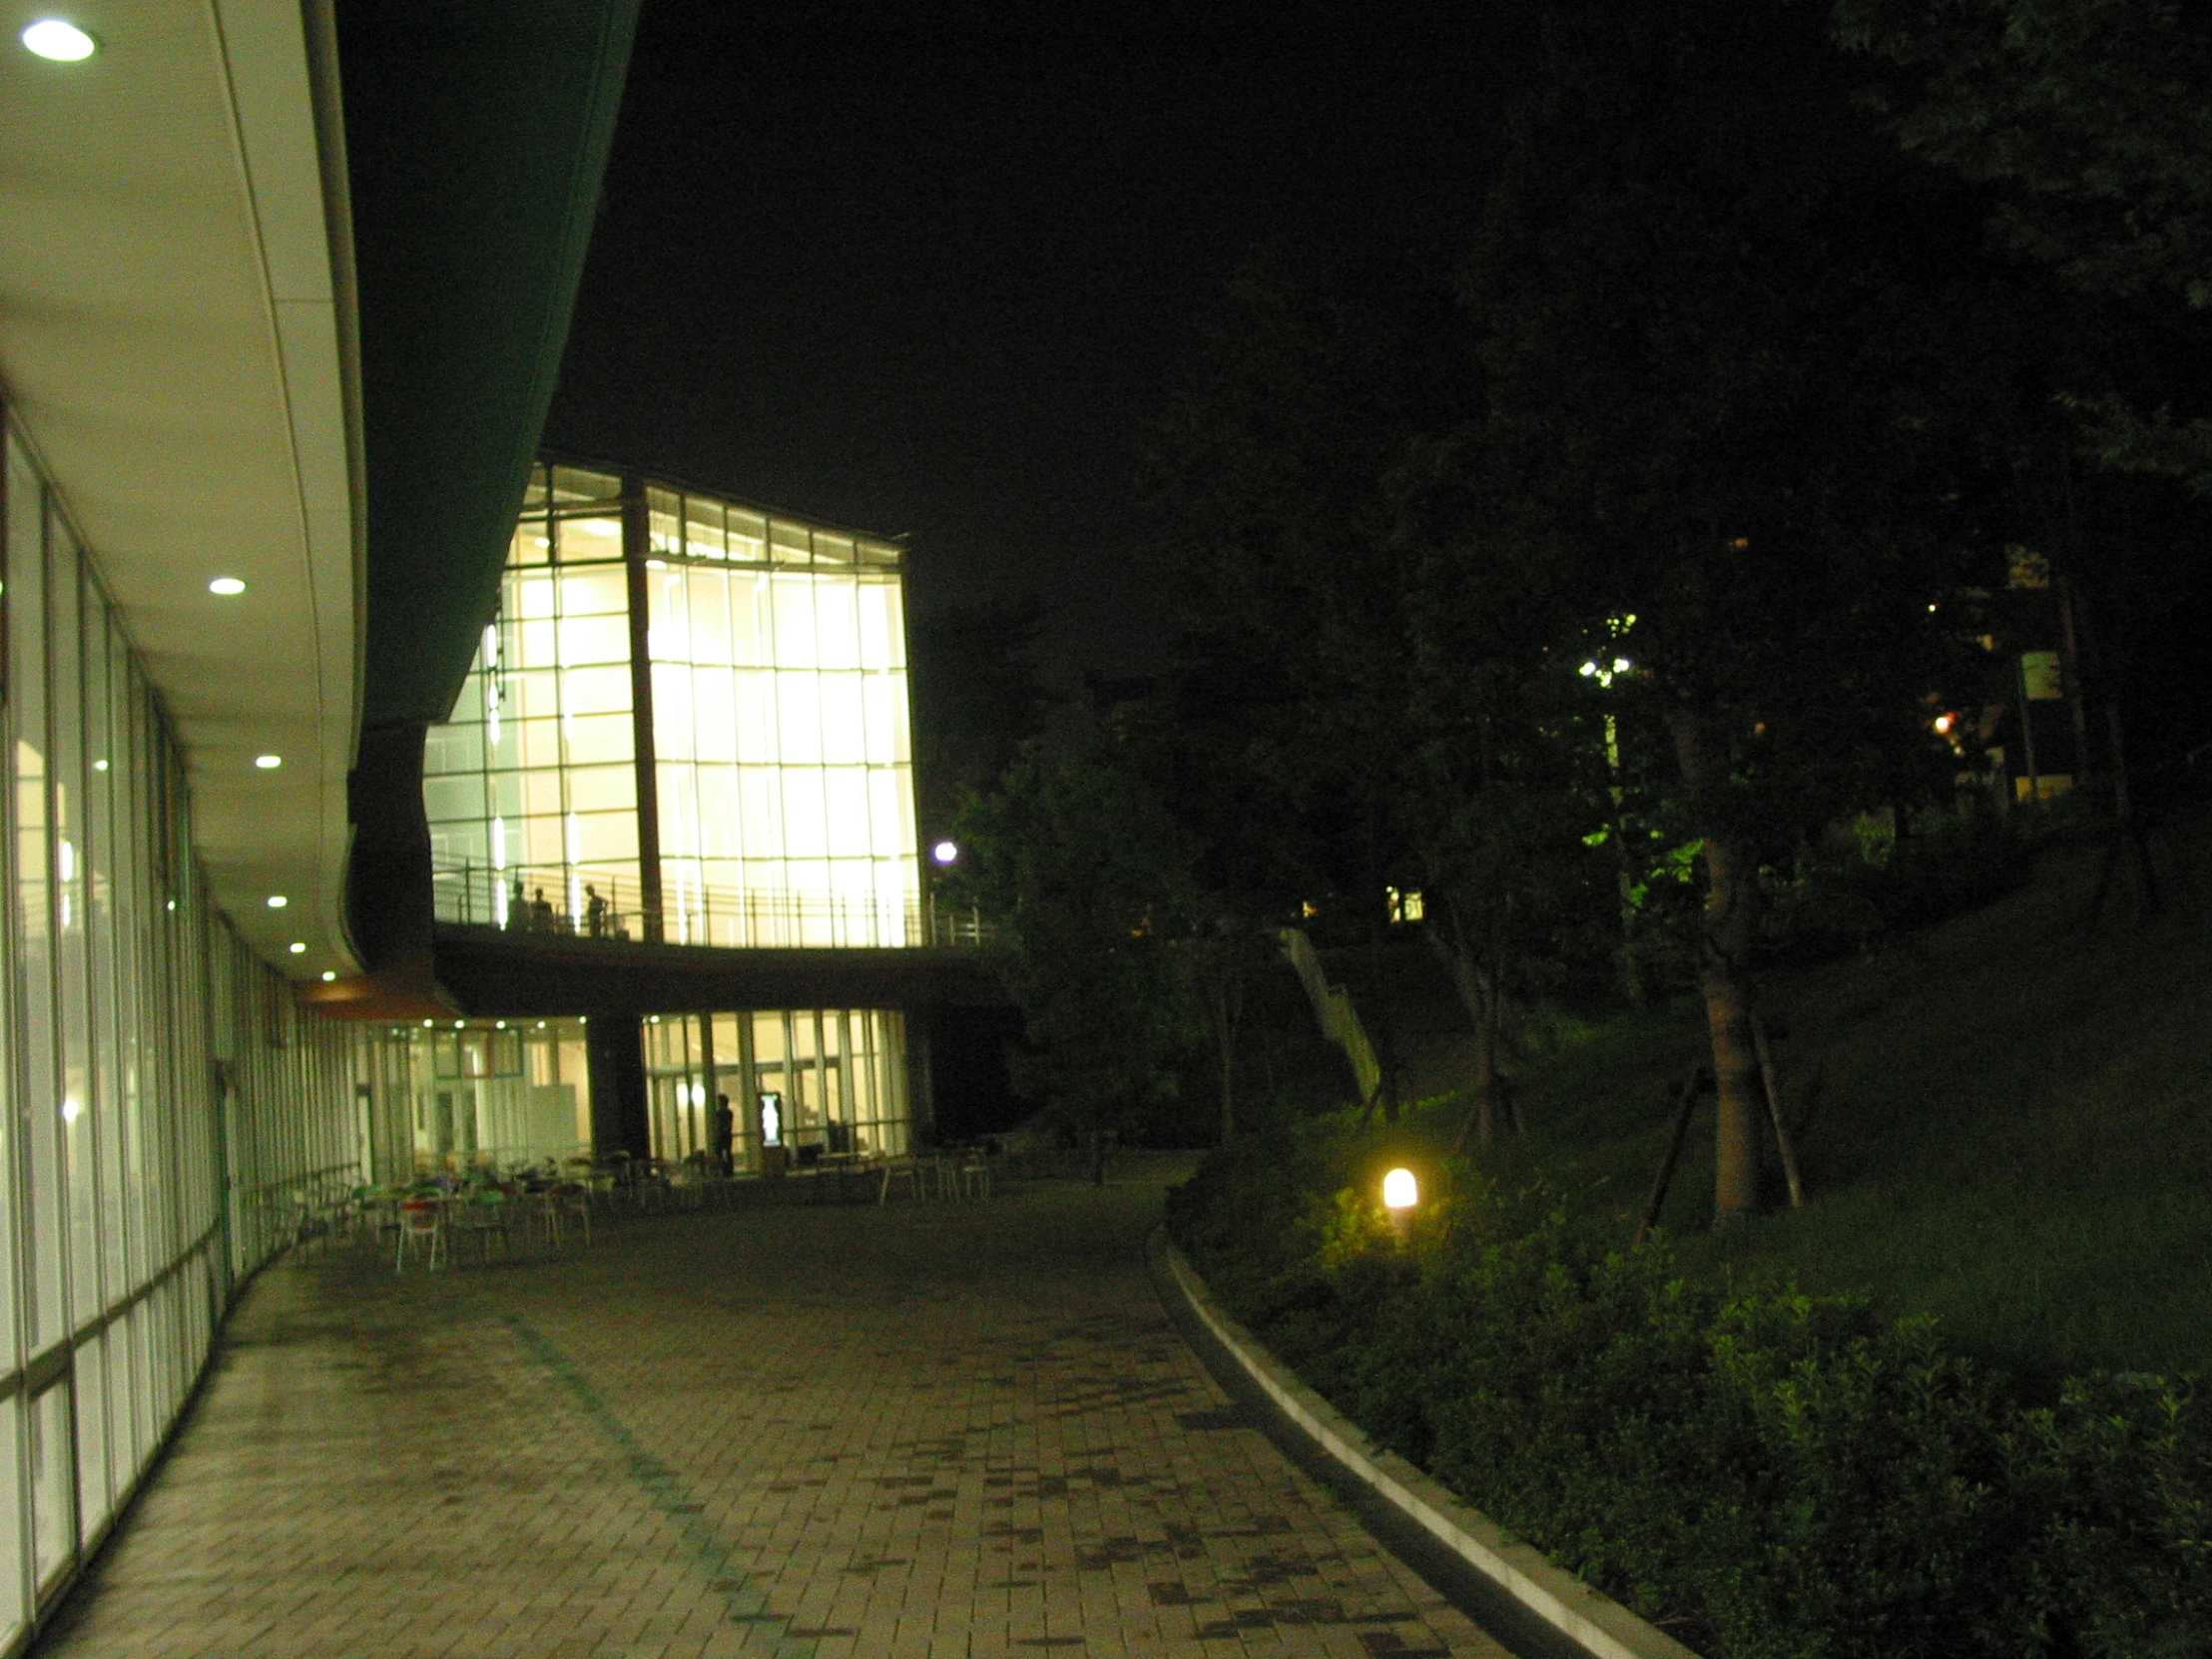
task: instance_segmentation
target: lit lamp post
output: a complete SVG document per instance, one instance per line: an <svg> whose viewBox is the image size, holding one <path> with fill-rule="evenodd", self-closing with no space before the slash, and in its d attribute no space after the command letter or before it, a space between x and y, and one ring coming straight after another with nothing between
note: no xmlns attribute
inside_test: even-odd
<svg viewBox="0 0 2212 1659"><path fill-rule="evenodd" d="M1382 1200L1394 1235L1401 1244L1408 1238L1412 1212L1418 1201L1417 1181L1410 1170L1400 1167L1387 1171L1382 1184Z"/></svg>
<svg viewBox="0 0 2212 1659"><path fill-rule="evenodd" d="M940 918L937 901L937 886L933 880L926 884L926 914L924 918L928 943L932 945L950 943L953 918L948 916ZM948 837L939 839L930 847L929 856L938 872L949 873L958 860L961 850L956 842Z"/></svg>

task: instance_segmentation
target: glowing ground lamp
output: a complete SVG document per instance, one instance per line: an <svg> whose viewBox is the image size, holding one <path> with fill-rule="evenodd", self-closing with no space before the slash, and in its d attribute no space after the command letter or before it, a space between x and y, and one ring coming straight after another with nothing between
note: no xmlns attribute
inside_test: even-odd
<svg viewBox="0 0 2212 1659"><path fill-rule="evenodd" d="M1382 1184L1382 1200L1394 1235L1401 1243L1407 1238L1413 1211L1418 1202L1418 1189L1416 1179L1410 1170L1400 1167L1387 1171Z"/></svg>

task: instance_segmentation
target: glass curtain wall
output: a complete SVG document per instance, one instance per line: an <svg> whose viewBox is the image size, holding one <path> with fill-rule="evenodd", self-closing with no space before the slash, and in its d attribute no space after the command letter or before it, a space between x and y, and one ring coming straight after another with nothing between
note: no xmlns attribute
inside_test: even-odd
<svg viewBox="0 0 2212 1659"><path fill-rule="evenodd" d="M342 1027L298 1013L285 982L246 950L212 907L192 852L188 792L174 742L90 562L11 427L0 482L0 562L4 567L0 735L9 763L0 855L0 1093L6 1096L0 1165L0 1649L15 1643L68 1582L131 1493L202 1370L233 1286L286 1237L300 1198L358 1181L358 1146L345 1118L349 1042Z"/></svg>
<svg viewBox="0 0 2212 1659"><path fill-rule="evenodd" d="M362 1044L357 1089L370 1104L382 1174L455 1172L474 1167L518 1168L550 1165L591 1153L590 1092L585 1020L555 1018L538 1020L465 1020L379 1028Z"/></svg>
<svg viewBox="0 0 2212 1659"><path fill-rule="evenodd" d="M650 484L632 485L630 565L625 564L623 481L572 467L539 466L511 550L500 607L452 720L428 734L425 794L445 919L643 938L651 896L667 942L734 946L900 945L918 941L919 877L913 813L900 554L891 544ZM644 699L632 668L630 595L643 594L649 671Z"/></svg>
<svg viewBox="0 0 2212 1659"><path fill-rule="evenodd" d="M905 945L918 891L900 572L895 548L709 499L649 487L649 604L663 892L670 941L736 945Z"/></svg>
<svg viewBox="0 0 2212 1659"><path fill-rule="evenodd" d="M728 1095L734 1116L733 1163L738 1174L761 1173L763 1146L785 1147L797 1159L835 1155L899 1156L911 1149L904 1020L898 1011L878 1009L811 1009L652 1016L644 1026L653 1156L675 1162L712 1151L712 1116L717 1095Z"/></svg>
<svg viewBox="0 0 2212 1659"><path fill-rule="evenodd" d="M429 729L425 754L425 800L438 875L440 914L514 925L580 927L588 914L599 931L642 936L635 728L620 478L573 468L538 466L513 539L496 622L489 626L449 723Z"/></svg>

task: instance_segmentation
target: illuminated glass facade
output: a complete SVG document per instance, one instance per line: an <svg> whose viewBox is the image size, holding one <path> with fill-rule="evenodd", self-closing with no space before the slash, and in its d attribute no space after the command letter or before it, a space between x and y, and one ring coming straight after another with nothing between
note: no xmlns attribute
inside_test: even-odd
<svg viewBox="0 0 2212 1659"><path fill-rule="evenodd" d="M137 1484L205 1365L233 1287L286 1238L299 1204L361 1180L363 1118L352 1109L348 1033L296 1010L287 983L249 953L211 903L193 849L185 772L159 705L92 565L11 425L0 487L0 559L4 559L5 835L0 835L1 1084L7 1129L0 1137L0 1650L6 1648L96 1546Z"/></svg>
<svg viewBox="0 0 2212 1659"><path fill-rule="evenodd" d="M910 1149L904 1022L897 1013L878 1009L830 1009L658 1016L644 1028L654 1154L673 1161L712 1150L712 1116L717 1095L728 1096L734 1117L733 1164L738 1173L760 1173L763 1146L864 1156L901 1156Z"/></svg>
<svg viewBox="0 0 2212 1659"><path fill-rule="evenodd" d="M376 1167L382 1171L456 1170L483 1165L506 1168L552 1163L593 1153L585 1020L551 1018L526 1020L463 1020L377 1029L361 1048L360 1088L373 1107Z"/></svg>
<svg viewBox="0 0 2212 1659"><path fill-rule="evenodd" d="M901 945L918 941L919 879L913 808L900 553L891 543L641 480L554 464L536 468L503 580L500 608L450 722L429 732L424 789L443 918L677 943L735 946Z"/></svg>

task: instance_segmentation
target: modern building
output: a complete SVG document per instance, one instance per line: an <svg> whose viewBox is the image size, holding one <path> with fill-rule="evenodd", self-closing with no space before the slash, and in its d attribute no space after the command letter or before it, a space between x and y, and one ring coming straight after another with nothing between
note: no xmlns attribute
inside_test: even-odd
<svg viewBox="0 0 2212 1659"><path fill-rule="evenodd" d="M636 0L389 0L338 10L327 0L9 0L0 19L0 1659L25 1647L135 1490L198 1381L234 1294L326 1194L436 1161L594 1148L679 1157L701 1146L716 1091L744 1099L748 1163L770 1146L896 1149L927 1105L927 1009L980 994L971 960L932 931L915 862L897 547L632 474L536 461L626 71Z"/></svg>
<svg viewBox="0 0 2212 1659"><path fill-rule="evenodd" d="M425 730L421 779L442 986L495 1016L472 1025L433 1014L383 1025L375 1100L388 1162L481 1157L530 1161L602 1147L672 1161L709 1155L718 1097L731 1102L736 1170L755 1174L774 1159L906 1152L928 1082L906 1018L912 1007L971 998L958 918L934 913L924 897L916 839L900 548L894 542L614 469L543 460L533 466L490 621L449 718ZM652 960L690 972L690 984L644 992L644 967ZM495 985L479 971L486 959L509 970Z"/></svg>

